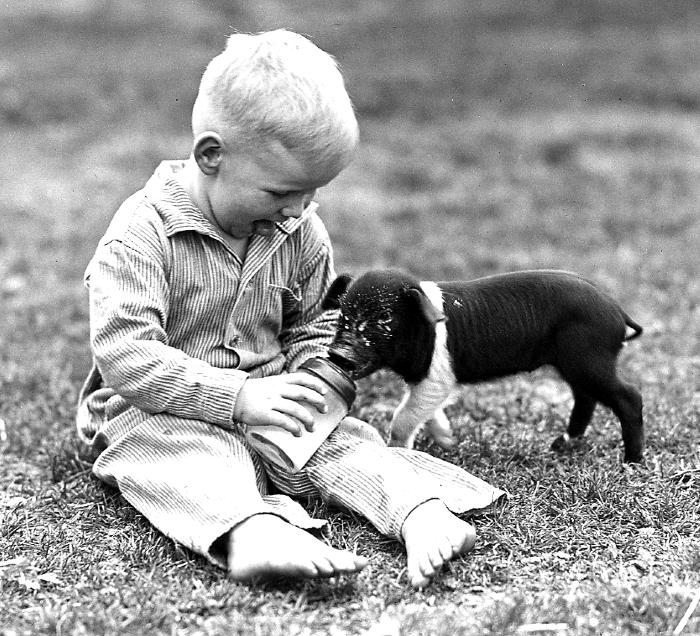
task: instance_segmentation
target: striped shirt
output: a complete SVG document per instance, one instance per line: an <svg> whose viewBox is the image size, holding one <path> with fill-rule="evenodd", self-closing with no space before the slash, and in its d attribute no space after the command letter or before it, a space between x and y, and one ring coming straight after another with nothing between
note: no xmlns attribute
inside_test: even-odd
<svg viewBox="0 0 700 636"><path fill-rule="evenodd" d="M310 204L302 216L278 223L272 237L252 236L244 262L231 250L173 176L185 162L162 162L144 188L127 199L115 215L84 275L90 298L90 335L94 364L80 397L90 415L77 421L83 437L92 439L105 415L99 409L111 395L120 395L128 404L148 413L168 413L230 427L236 398L247 377L261 377L296 369L305 359L324 354L334 332L335 313L321 310L321 301L334 277L331 245L327 231L316 213L317 203Z"/></svg>

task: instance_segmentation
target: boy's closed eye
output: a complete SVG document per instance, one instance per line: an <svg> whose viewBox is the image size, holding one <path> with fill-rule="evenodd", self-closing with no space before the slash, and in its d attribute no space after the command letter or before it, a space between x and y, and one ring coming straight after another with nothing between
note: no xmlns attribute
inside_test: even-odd
<svg viewBox="0 0 700 636"><path fill-rule="evenodd" d="M315 190L310 191L294 190L287 191L271 190L264 190L265 193L272 198L275 204L286 208L289 206L297 211L294 216L301 213L301 211L306 209L312 202L315 194Z"/></svg>
<svg viewBox="0 0 700 636"><path fill-rule="evenodd" d="M295 197L304 197L313 196L316 191L315 189L311 190L276 190L268 189L264 191L265 193L276 198Z"/></svg>
<svg viewBox="0 0 700 636"><path fill-rule="evenodd" d="M291 190L287 191L267 190L265 192L270 195L276 198L281 198L297 196L305 196L307 193L303 191Z"/></svg>

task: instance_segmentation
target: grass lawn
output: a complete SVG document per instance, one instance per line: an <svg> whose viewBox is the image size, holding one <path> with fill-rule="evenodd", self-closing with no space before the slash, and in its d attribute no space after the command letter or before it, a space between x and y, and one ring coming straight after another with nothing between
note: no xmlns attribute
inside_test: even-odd
<svg viewBox="0 0 700 636"><path fill-rule="evenodd" d="M428 634L443 635L548 634L700 634L700 609L684 617L700 590L700 164L700 8L696 2L637 0L495 0L238 2L175 0L163 5L136 0L27 0L0 5L0 131L4 168L0 177L0 419L0 636L27 634ZM353 165L320 194L324 218L334 240L337 270L358 273L371 266L400 266L426 278L464 278L521 268L552 267L576 270L612 292L646 332L621 355L621 369L644 393L648 448L645 466L622 466L619 425L608 411L599 407L586 442L569 455L555 455L548 445L563 428L571 405L568 389L548 370L467 388L447 408L461 443L448 453L419 438L418 447L450 460L511 493L509 504L474 520L479 536L476 551L452 564L423 592L408 588L403 551L359 518L317 504L313 512L329 518L332 544L366 554L371 565L356 578L252 587L229 582L219 570L160 535L118 495L94 479L72 425L76 392L89 364L87 303L81 275L116 206L148 178L158 161L189 153L188 120L199 74L232 29L257 30L281 26L304 32L339 58L361 121L363 144ZM363 381L354 411L384 432L403 389L395 376L381 372Z"/></svg>

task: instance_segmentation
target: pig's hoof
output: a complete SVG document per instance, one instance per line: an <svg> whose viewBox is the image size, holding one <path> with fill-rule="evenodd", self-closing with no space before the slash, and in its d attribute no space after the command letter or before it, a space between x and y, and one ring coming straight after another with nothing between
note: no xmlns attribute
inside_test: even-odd
<svg viewBox="0 0 700 636"><path fill-rule="evenodd" d="M633 464L644 464L643 454L637 453L625 453L624 458L624 463Z"/></svg>
<svg viewBox="0 0 700 636"><path fill-rule="evenodd" d="M571 443L570 439L568 435L563 434L554 439L551 445L551 450L558 452L565 452L571 449Z"/></svg>
<svg viewBox="0 0 700 636"><path fill-rule="evenodd" d="M444 449L448 450L454 448L457 444L457 440L451 435L447 436L434 436L433 441L439 446Z"/></svg>
<svg viewBox="0 0 700 636"><path fill-rule="evenodd" d="M551 445L551 449L556 452L563 453L571 452L580 447L584 444L584 440L583 436L572 438L566 432L556 438Z"/></svg>

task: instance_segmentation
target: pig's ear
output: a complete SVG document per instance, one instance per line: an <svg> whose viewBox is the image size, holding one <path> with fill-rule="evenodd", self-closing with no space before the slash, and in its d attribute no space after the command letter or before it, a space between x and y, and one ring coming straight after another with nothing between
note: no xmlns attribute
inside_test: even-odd
<svg viewBox="0 0 700 636"><path fill-rule="evenodd" d="M340 274L331 285L322 303L322 307L324 310L335 309L339 309L342 296L344 295L353 280L351 276L347 274Z"/></svg>
<svg viewBox="0 0 700 636"><path fill-rule="evenodd" d="M420 312L429 324L434 324L445 320L445 316L443 312L434 305L422 289L413 287L409 289L408 292L409 296L415 301Z"/></svg>

